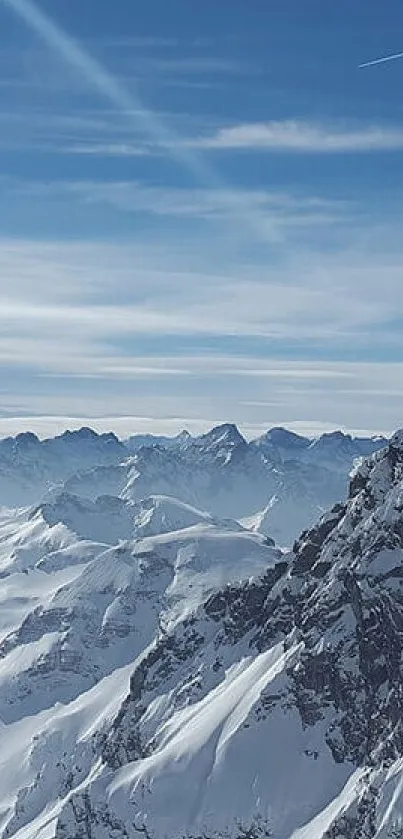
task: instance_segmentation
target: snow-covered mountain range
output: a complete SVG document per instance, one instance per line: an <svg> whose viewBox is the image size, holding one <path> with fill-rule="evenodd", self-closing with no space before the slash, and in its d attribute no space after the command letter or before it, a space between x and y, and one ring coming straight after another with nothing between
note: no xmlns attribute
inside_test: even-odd
<svg viewBox="0 0 403 839"><path fill-rule="evenodd" d="M282 429L273 429L260 438L248 443L234 425L224 424L199 437L191 437L186 431L174 438L154 438L149 435L131 438L123 443L113 434L98 434L87 428L42 441L32 434L23 434L0 441L0 505L15 507L37 504L41 499L64 492L94 501L104 494L136 502L153 495L166 495L222 518L231 518L271 536L281 545L290 545L304 527L314 523L321 514L344 496L347 490L349 473L356 458L372 453L387 442L382 438L356 438L337 432L311 440Z"/></svg>
<svg viewBox="0 0 403 839"><path fill-rule="evenodd" d="M28 434L0 444L0 677L0 839L294 839L397 839L403 837L403 431L390 439L356 439L337 433L311 441L277 428L249 444L234 426L224 425L196 439L184 434L170 440L121 442L113 435L98 435L87 429L44 442ZM268 534L277 527L282 547L291 542L300 521L305 528L290 548L278 547ZM321 509L328 511L312 525L312 516Z"/></svg>

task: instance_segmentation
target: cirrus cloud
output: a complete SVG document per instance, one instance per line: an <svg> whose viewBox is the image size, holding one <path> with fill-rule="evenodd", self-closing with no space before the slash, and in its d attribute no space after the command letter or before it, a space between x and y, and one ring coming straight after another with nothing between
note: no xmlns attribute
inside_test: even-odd
<svg viewBox="0 0 403 839"><path fill-rule="evenodd" d="M293 120L246 123L221 128L212 136L202 136L189 141L189 145L196 148L209 149L246 149L300 153L325 153L366 152L403 150L403 126L332 124Z"/></svg>

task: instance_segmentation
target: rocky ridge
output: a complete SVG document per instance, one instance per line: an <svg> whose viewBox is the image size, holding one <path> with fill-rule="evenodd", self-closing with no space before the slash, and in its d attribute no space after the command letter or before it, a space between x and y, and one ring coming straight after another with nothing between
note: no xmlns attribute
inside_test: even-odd
<svg viewBox="0 0 403 839"><path fill-rule="evenodd" d="M403 835L402 648L403 644L403 432L398 432L384 449L355 465L347 498L301 534L290 552L281 551L230 521L220 522L195 509L171 507L159 498L142 503L122 497L113 508L117 530L129 519L131 529L118 544L97 543L82 527L82 509L97 522L97 505L63 496L13 523L3 521L3 574L10 588L26 571L32 587L32 609L2 640L2 662L9 662L5 705L11 715L2 730L4 759L20 765L16 800L0 806L0 834L6 839L120 839L124 837L158 839L397 839ZM171 515L177 527L183 514L185 528L159 535L151 530ZM52 571L52 587L42 604L36 605L38 573L42 584ZM32 695L36 703L29 718L26 704ZM32 663L20 654L34 651ZM105 516L109 504L106 498L100 511ZM45 639L47 644L39 649L31 646Z"/></svg>

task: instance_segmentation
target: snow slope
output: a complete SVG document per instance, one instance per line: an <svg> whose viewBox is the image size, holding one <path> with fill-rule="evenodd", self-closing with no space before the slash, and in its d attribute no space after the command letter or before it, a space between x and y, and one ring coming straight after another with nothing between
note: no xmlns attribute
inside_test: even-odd
<svg viewBox="0 0 403 839"><path fill-rule="evenodd" d="M280 531L306 488L311 505L315 504L319 466L284 458L270 473L281 491L271 493L260 514L226 516L157 491L143 496L145 486L173 485L186 474L191 484L181 484L189 495L200 496L214 475L218 482L217 495L226 511L239 491L231 486L235 477L250 487L255 467L259 492L267 473L263 454L240 437L232 425L184 442L187 454L159 447L141 449L136 455L72 476L30 507L0 511L0 839L300 839L395 839L403 834L403 785L403 431L394 436L387 447L355 465L347 498L302 532L290 553L278 549L262 534L274 509ZM99 474L108 474L108 492L78 493L79 484L95 487ZM287 448L283 433L272 435L277 447ZM292 447L307 453L309 446L293 440ZM118 476L119 493L109 492ZM333 470L340 476L339 458Z"/></svg>
<svg viewBox="0 0 403 839"><path fill-rule="evenodd" d="M7 722L18 719L28 713L40 711L55 701L71 700L116 667L125 665L150 643L162 622L170 624L196 606L206 594L232 580L260 573L278 552L268 547L261 536L250 534L237 525L213 523L208 516L164 499L153 499L134 509L120 499L99 499L96 504L63 494L53 504L3 517L0 526L3 576L0 586L0 601L3 605L0 622L0 718ZM174 527L168 532L146 535L156 530L156 523L167 524L166 511L175 517ZM150 527L149 514L156 508L160 517Z"/></svg>
<svg viewBox="0 0 403 839"><path fill-rule="evenodd" d="M326 435L313 442L281 429L274 429L258 440L248 444L234 425L224 424L199 437L181 435L167 443L161 437L151 446L152 438L146 438L147 446L131 446L132 455L119 464L104 465L85 470L67 480L64 487L67 492L95 500L100 495L116 495L136 503L150 496L164 496L176 498L186 504L208 512L213 516L241 520L254 519L265 509L265 515L261 517L261 532L272 537L281 545L291 545L302 529L314 523L321 514L344 496L347 490L349 474L356 458L380 448L385 441L357 439L342 434Z"/></svg>
<svg viewBox="0 0 403 839"><path fill-rule="evenodd" d="M14 438L0 439L0 504L8 507L28 505L34 503L53 486L62 482L79 471L102 465L117 464L127 456L127 450L114 434L97 434L89 428L83 428L79 431L67 432L58 437L41 441L32 433L19 434Z"/></svg>
<svg viewBox="0 0 403 839"><path fill-rule="evenodd" d="M119 497L136 503L152 496L164 496L175 499L219 518L244 519L257 516L263 509L262 532L289 546L303 528L314 523L319 515L343 497L347 489L349 473L356 458L371 453L386 443L382 438L354 439L340 432L325 435L312 441L280 428L272 429L257 440L248 443L235 426L228 423L218 426L200 437L192 437L186 431L174 438L138 435L123 443L112 434L98 434L87 428L42 441L33 434L23 434L0 441L0 505L18 507L52 500L62 492L96 501L100 496Z"/></svg>
<svg viewBox="0 0 403 839"><path fill-rule="evenodd" d="M402 835L403 735L401 696L403 639L401 634L403 530L403 433L395 436L387 450L356 468L347 505L339 505L299 539L289 558L279 555L265 573L247 582L228 585L199 604L192 614L161 633L132 673L129 693L101 749L97 775L64 806L57 823L56 837L123 837L127 835L153 837L275 837L279 839L383 839Z"/></svg>
<svg viewBox="0 0 403 839"><path fill-rule="evenodd" d="M57 817L72 792L95 775L94 748L106 726L116 714L129 689L129 674L162 630L173 627L199 608L204 599L230 582L259 574L279 558L279 552L267 545L261 536L250 534L234 523L213 521L209 515L167 498L152 498L133 506L119 499L103 498L94 503L64 493L37 508L3 512L0 521L1 570L0 699L1 762L5 768L11 761L14 770L0 784L0 823L2 836L54 836Z"/></svg>

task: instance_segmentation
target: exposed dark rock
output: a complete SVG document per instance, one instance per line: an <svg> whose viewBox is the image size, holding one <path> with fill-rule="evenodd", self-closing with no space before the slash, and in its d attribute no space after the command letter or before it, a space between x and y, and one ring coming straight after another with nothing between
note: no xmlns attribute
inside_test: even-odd
<svg viewBox="0 0 403 839"><path fill-rule="evenodd" d="M364 777L352 804L336 818L325 835L327 839L373 839L377 833L380 793L371 776L385 770L403 754L403 577L401 552L403 533L403 435L396 436L386 451L359 465L350 485L350 499L347 505L338 505L295 542L293 553L269 569L264 575L247 583L228 586L208 597L203 606L169 633L162 633L138 666L131 679L130 692L102 746L102 757L113 769L153 753L156 746L150 733L146 734L142 721L151 700L161 692L169 697L173 709L203 698L222 681L225 662L236 662L238 648L253 655L270 650L274 644L298 651L288 662L279 690L266 689L242 726L246 729L259 725L277 708L299 714L304 729L323 726L323 746L337 764L351 764L351 771L360 766ZM74 839L92 839L94 826L110 816L98 808L90 825L86 827L92 804L82 797L71 801L77 808ZM241 828L227 839L259 839L270 834L270 824L256 822ZM403 835L400 823L391 821L388 834L395 839ZM123 829L116 823L109 836L124 837ZM185 839L224 839L222 833L195 838L189 835ZM305 753L311 760L319 760L319 753L308 749ZM61 820L57 839L68 839Z"/></svg>

